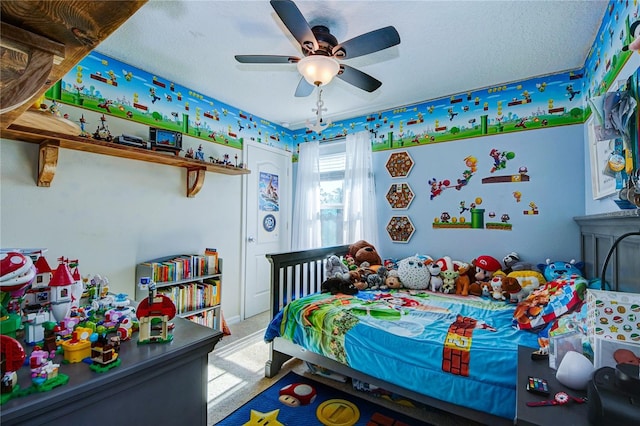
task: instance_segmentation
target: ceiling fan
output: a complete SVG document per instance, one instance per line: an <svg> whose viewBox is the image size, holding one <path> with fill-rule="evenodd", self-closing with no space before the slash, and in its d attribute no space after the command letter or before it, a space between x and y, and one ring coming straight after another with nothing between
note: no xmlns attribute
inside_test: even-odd
<svg viewBox="0 0 640 426"><path fill-rule="evenodd" d="M382 83L373 77L365 73L338 61L350 59L372 53L391 47L400 43L400 37L395 28L391 26L386 27L363 34L341 43L330 32L329 28L322 25L310 26L294 2L289 0L270 0L271 5L284 24L300 45L304 57L280 55L235 55L235 59L240 63L269 64L296 63L299 71L303 75L296 89L295 96L302 97L310 95L315 87L327 84L335 76L367 92L372 92L379 88Z"/></svg>

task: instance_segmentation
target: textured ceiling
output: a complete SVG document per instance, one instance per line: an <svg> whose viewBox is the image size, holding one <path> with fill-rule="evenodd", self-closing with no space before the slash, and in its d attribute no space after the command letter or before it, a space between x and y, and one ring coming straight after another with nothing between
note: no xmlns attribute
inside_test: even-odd
<svg viewBox="0 0 640 426"><path fill-rule="evenodd" d="M374 77L384 84L377 90L369 94L336 78L324 88L322 95L327 118L337 120L393 108L494 85L582 67L602 21L608 2L598 0L418 1L299 1L295 3L311 25L321 24L327 26L340 42L379 28L393 25L401 36L401 45L344 62ZM169 80L267 120L295 129L303 127L306 120L314 118L315 94L304 98L293 97L300 77L294 64L240 64L233 57L237 54L253 54L301 56L299 46L267 1L179 1L151 0L97 48L99 52Z"/></svg>

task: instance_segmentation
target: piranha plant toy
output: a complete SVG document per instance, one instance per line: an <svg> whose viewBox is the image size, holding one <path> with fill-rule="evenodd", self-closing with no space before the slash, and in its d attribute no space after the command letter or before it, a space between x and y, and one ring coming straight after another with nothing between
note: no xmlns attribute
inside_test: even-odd
<svg viewBox="0 0 640 426"><path fill-rule="evenodd" d="M16 338L16 332L21 326L21 317L19 312L13 312L14 308L8 307L11 301L22 297L27 288L36 276L36 269L31 258L15 251L0 253L0 334Z"/></svg>

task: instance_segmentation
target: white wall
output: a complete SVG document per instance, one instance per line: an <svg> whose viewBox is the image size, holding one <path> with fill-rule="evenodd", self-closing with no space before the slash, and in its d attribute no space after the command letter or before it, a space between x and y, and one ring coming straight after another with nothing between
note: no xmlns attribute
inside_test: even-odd
<svg viewBox="0 0 640 426"><path fill-rule="evenodd" d="M63 256L78 260L82 276L98 274L108 276L112 292L124 292L134 297L136 264L152 258L179 253L200 253L206 247L216 247L224 260L223 295L222 301L224 317L230 322L238 321L240 313L240 296L242 176L231 176L207 172L202 190L193 198L186 198L186 171L181 168L70 150L60 149L56 174L50 188L36 187L38 145L2 139L0 143L0 244L2 248L25 247L46 247L46 258L52 266L57 265L57 258ZM146 137L148 127L108 116L108 125L114 135L128 133ZM209 155L218 157L225 153L243 155L237 150L187 137L184 145L197 145L202 141L207 159ZM86 130L93 131L99 122L99 114L82 110L89 123ZM62 106L63 113L72 111L73 107ZM72 116L80 116L74 110Z"/></svg>

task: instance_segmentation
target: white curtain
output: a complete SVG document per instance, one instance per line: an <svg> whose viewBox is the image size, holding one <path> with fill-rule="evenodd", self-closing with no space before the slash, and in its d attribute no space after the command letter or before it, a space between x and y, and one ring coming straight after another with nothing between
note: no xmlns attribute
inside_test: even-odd
<svg viewBox="0 0 640 426"><path fill-rule="evenodd" d="M313 141L299 144L299 154L296 185L295 204L293 213L292 250L303 250L321 247L321 223L320 216L321 212L319 159L320 159L319 141Z"/></svg>
<svg viewBox="0 0 640 426"><path fill-rule="evenodd" d="M364 131L346 136L346 161L343 197L344 209L344 218L343 231L345 244L350 244L359 240L366 240L375 247L378 247L377 240L378 233L376 200L375 193L375 185L372 161L372 148L369 132Z"/></svg>

